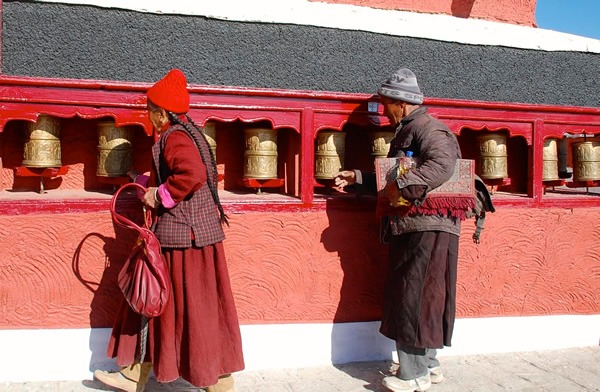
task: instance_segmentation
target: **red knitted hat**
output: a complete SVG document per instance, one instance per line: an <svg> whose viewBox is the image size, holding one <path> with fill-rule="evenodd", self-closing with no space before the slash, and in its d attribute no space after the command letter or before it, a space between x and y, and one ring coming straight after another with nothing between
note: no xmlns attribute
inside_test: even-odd
<svg viewBox="0 0 600 392"><path fill-rule="evenodd" d="M187 113L189 109L189 104L190 98L186 86L187 83L186 78L182 71L178 69L172 69L165 77L155 83L147 92L147 98L156 105L168 111L178 114Z"/></svg>

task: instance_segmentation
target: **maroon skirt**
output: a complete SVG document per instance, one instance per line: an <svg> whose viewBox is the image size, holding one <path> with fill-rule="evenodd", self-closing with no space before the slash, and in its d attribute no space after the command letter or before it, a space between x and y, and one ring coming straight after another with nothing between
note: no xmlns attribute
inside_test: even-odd
<svg viewBox="0 0 600 392"><path fill-rule="evenodd" d="M171 382L181 377L193 385L201 387L215 385L219 376L243 370L244 366L240 329L230 283L223 244L219 243L202 248L168 249L163 251L171 273L172 283L172 294L162 315L149 320L147 353L144 360L152 362L155 376L159 382ZM139 338L142 318L132 311L124 299L114 324L107 351L107 355L116 359L117 366L126 366L139 361Z"/></svg>

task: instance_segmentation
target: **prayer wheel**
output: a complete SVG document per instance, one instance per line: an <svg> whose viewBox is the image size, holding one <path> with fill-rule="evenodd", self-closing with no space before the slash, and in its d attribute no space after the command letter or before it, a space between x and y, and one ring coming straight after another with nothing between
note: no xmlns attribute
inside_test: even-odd
<svg viewBox="0 0 600 392"><path fill-rule="evenodd" d="M207 140L214 158L216 163L216 152L217 148L216 137L216 124L213 122L208 121L204 126L202 130Z"/></svg>
<svg viewBox="0 0 600 392"><path fill-rule="evenodd" d="M277 148L277 134L275 130L264 128L245 129L245 144L246 148L244 156L245 157L244 168L244 177L248 178L263 179L277 179L277 159L278 155Z"/></svg>
<svg viewBox="0 0 600 392"><path fill-rule="evenodd" d="M59 136L59 126L60 124L58 119L47 115L40 115L35 123L30 123L27 130L28 136L28 140L24 146L24 157L22 162L22 166L34 168L49 168L61 166L61 146Z"/></svg>
<svg viewBox="0 0 600 392"><path fill-rule="evenodd" d="M542 181L551 181L559 179L558 172L558 144L556 139L547 139L544 141L543 154L543 168Z"/></svg>
<svg viewBox="0 0 600 392"><path fill-rule="evenodd" d="M344 165L345 153L345 133L333 131L333 132L328 131L326 132L319 132L317 136L317 143L315 155L315 179L333 179L338 172L341 171Z"/></svg>
<svg viewBox="0 0 600 392"><path fill-rule="evenodd" d="M585 141L581 142L572 143L573 169L573 181L593 181L600 180L600 142L592 141Z"/></svg>
<svg viewBox="0 0 600 392"><path fill-rule="evenodd" d="M508 177L507 166L507 159L506 136L495 133L488 133L477 138L479 145L479 156L477 160L477 174L483 179L502 179Z"/></svg>
<svg viewBox="0 0 600 392"><path fill-rule="evenodd" d="M394 132L373 132L371 136L372 136L372 154L370 154L376 158L387 157L390 147L391 140L394 138L395 134Z"/></svg>
<svg viewBox="0 0 600 392"><path fill-rule="evenodd" d="M131 170L133 160L132 156L131 129L128 127L116 127L114 121L100 121L98 124L98 149L97 170L96 175L103 177L115 177L126 176L128 171Z"/></svg>

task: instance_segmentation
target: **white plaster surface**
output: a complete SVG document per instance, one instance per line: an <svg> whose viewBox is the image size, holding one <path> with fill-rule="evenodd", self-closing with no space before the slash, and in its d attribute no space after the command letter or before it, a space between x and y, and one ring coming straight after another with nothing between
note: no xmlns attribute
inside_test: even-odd
<svg viewBox="0 0 600 392"><path fill-rule="evenodd" d="M476 19L466 19L451 16L378 9L350 5L313 2L306 0L287 0L283 1L261 0L250 1L240 0L198 1L129 0L125 2L120 0L36 0L43 2L88 5L106 8L117 8L150 13L204 16L211 18L236 21L267 23L283 23L373 32L398 36L403 36L479 45L493 45L527 49L551 51L572 51L600 53L600 40L543 29Z"/></svg>
<svg viewBox="0 0 600 392"><path fill-rule="evenodd" d="M309 367L363 361L376 361L394 358L394 343L378 333L379 322L366 323L245 325L241 327L247 371ZM114 362L105 356L106 345L110 334L110 329L38 329L34 330L0 330L0 382L53 381L90 379L94 369L115 369ZM600 315L568 315L562 316L508 317L457 319L452 346L439 351L439 356L452 356L552 350L580 347L598 346L600 339Z"/></svg>

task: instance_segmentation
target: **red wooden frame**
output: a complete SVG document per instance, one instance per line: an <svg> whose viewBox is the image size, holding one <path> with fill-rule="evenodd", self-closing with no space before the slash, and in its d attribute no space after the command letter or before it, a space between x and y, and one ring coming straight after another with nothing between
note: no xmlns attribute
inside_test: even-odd
<svg viewBox="0 0 600 392"><path fill-rule="evenodd" d="M365 94L191 85L191 115L200 125L209 120L229 122L238 120L243 122L268 121L276 128L290 128L300 134L300 199L276 201L258 205L251 203L223 201L234 209L282 209L286 210L322 208L322 201L314 197L314 141L318 131L324 129L341 131L346 123L354 123L360 125L387 124L376 96ZM571 207L600 206L600 197L577 195L553 199L544 197L544 185L542 179L543 142L546 137L561 137L565 133L600 134L600 108L571 107L457 100L431 98L424 101L431 113L445 122L458 135L463 130L507 130L510 136L524 137L530 151L532 164L527 197L496 197L496 204L518 207ZM63 118L78 116L85 119L94 119L109 116L114 118L117 126L136 125L143 126L147 134L151 136L151 127L147 119L145 93L150 84L91 80L56 79L9 76L0 76L0 103L3 109L0 115L0 132L9 120L34 120L42 113ZM77 210L88 211L107 208L109 200L100 200L95 204L80 200L38 200L34 203L22 203L14 198L0 201L0 214L35 213L42 211L56 212ZM346 198L340 197L340 206Z"/></svg>

